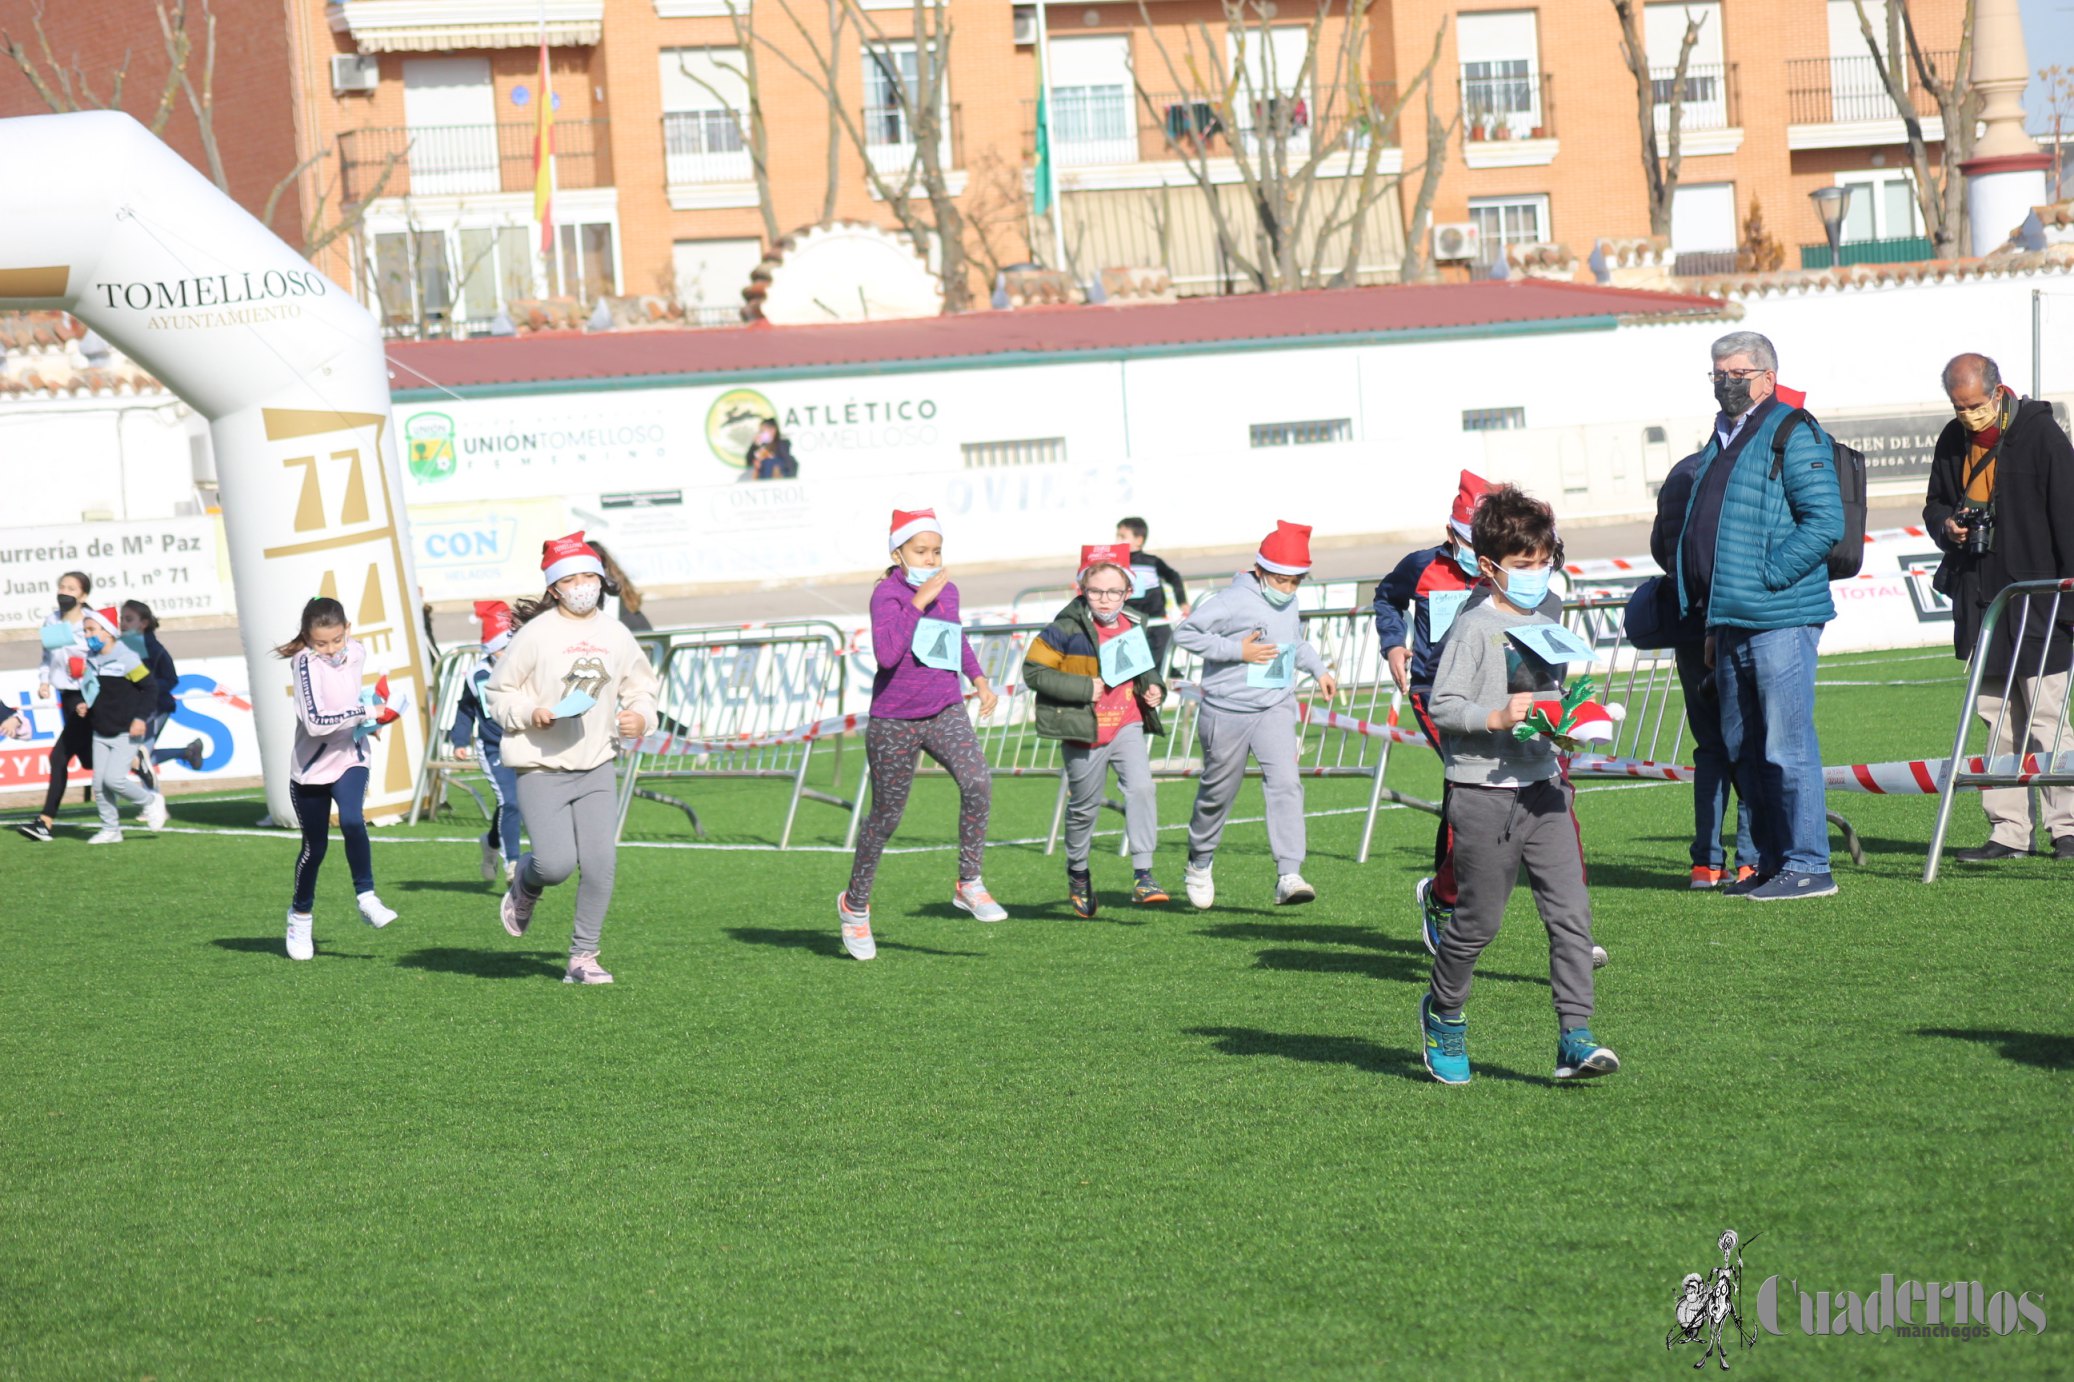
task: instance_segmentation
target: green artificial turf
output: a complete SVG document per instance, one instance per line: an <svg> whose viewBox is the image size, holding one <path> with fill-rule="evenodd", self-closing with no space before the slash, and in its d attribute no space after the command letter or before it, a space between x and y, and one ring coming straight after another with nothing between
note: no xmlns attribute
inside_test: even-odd
<svg viewBox="0 0 2074 1382"><path fill-rule="evenodd" d="M379 934L358 923L337 844L321 883L314 963L285 961L280 926L295 845L282 835L134 832L120 849L0 840L6 1102L0 1114L0 1376L44 1378L1618 1378L1679 1375L1699 1352L1664 1348L1682 1276L1714 1267L1724 1227L1747 1240L1745 1310L1773 1272L1810 1290L1874 1292L1882 1277L1970 1281L2044 1301L2049 1330L1970 1340L1803 1336L1790 1293L1777 1336L1731 1360L1750 1377L2044 1377L2074 1369L2070 1167L2074 866L2037 859L1919 878L1933 799L1837 797L1870 851L1833 900L1767 907L1684 892L1688 788L1594 786L1579 800L1603 945L1595 1030L1625 1061L1617 1077L1555 1088L1545 940L1522 891L1469 1003L1474 1085L1443 1089L1422 1075L1414 1010L1428 970L1409 902L1434 825L1410 810L1384 814L1371 863L1354 864L1358 814L1312 820L1313 907L1276 910L1262 826L1234 825L1218 858L1219 907L1132 909L1122 860L1098 852L1099 919L1070 919L1059 860L1027 845L990 851L985 874L1012 919L984 927L948 907L954 856L941 848L887 857L875 901L878 960L842 959L831 902L847 873L843 854L624 848L603 954L619 983L589 992L559 984L572 889L550 896L524 941L505 937L471 845L400 841L473 836L473 814L376 833L379 890L403 915ZM1824 679L1927 683L1825 688L1818 703L1827 762L1921 756L1949 737L1957 665L1920 657L1832 659ZM785 788L737 781L690 788L716 843L773 838ZM1052 803L1048 781L997 782L994 837L1042 835ZM896 846L944 845L955 825L950 784L921 783ZM255 798L176 803L176 827L245 828L262 808ZM638 802L630 841L685 840L682 816ZM800 841L839 844L841 813L806 803ZM1392 783L1431 794L1432 756L1405 750ZM1358 806L1363 783L1312 782L1314 808ZM1162 835L1161 876L1179 894L1181 836ZM1161 787L1162 820L1184 821L1192 785ZM1982 837L1969 799L1953 840Z"/></svg>

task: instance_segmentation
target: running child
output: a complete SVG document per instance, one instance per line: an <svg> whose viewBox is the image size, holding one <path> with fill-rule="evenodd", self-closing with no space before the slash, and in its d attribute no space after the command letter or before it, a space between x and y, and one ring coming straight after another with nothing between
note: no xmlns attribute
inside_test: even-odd
<svg viewBox="0 0 2074 1382"><path fill-rule="evenodd" d="M1563 553L1551 507L1508 484L1491 490L1476 511L1471 531L1482 582L1449 631L1433 684L1431 715L1442 736L1459 892L1458 905L1439 938L1429 989L1419 1002L1423 1058L1435 1080L1456 1085L1471 1080L1464 1011L1477 958L1496 935L1520 870L1524 867L1549 939L1551 984L1559 1031L1554 1076L1560 1081L1618 1071L1617 1055L1595 1041L1589 1025L1594 1009L1592 918L1571 787L1563 777L1555 746L1543 736L1518 741L1512 728L1526 720L1536 699L1561 695L1562 667L1543 660L1516 634L1526 626L1559 624L1562 600L1548 588Z"/></svg>
<svg viewBox="0 0 2074 1382"><path fill-rule="evenodd" d="M926 752L953 775L960 794L958 874L951 905L983 922L999 922L1007 915L986 890L980 874L991 799L991 775L964 705L959 673L972 682L981 718L991 715L998 700L960 623L958 591L941 564L943 532L933 509L892 512L888 545L894 561L869 597L876 670L864 743L871 784L871 809L860 828L849 884L836 900L842 940L849 955L870 961L877 951L870 927L870 900L880 859L904 812L916 772L918 752Z"/></svg>
<svg viewBox="0 0 2074 1382"><path fill-rule="evenodd" d="M118 609L87 609L81 625L87 653L82 693L91 739L95 797L101 828L89 839L90 844L114 844L124 840L117 797L140 807L142 823L153 832L163 827L168 815L163 796L130 777L130 764L145 736L155 700L153 679L141 656L142 636L122 634Z"/></svg>
<svg viewBox="0 0 2074 1382"><path fill-rule="evenodd" d="M618 739L640 739L657 727L658 676L650 660L625 625L601 612L602 598L612 593L601 558L579 532L543 544L544 593L539 600L520 600L516 609L517 628L483 687L482 703L503 731L498 748L503 762L517 775L515 793L533 849L521 857L499 908L504 929L515 938L526 934L542 892L579 872L569 959L563 983L595 985L614 982L599 962L600 934L615 882L619 806L615 762Z"/></svg>
<svg viewBox="0 0 2074 1382"><path fill-rule="evenodd" d="M1304 640L1295 596L1310 567L1310 526L1279 521L1259 547L1253 570L1235 575L1230 586L1174 627L1175 642L1203 658L1197 735L1204 762L1191 822L1184 882L1189 901L1200 909L1214 905L1213 858L1227 817L1243 781L1249 755L1261 764L1269 841L1277 873L1275 902L1284 905L1312 902L1317 894L1300 874L1307 850L1304 796L1298 765L1300 732L1294 685L1298 671L1312 675L1326 698L1337 696L1338 682L1314 647Z"/></svg>
<svg viewBox="0 0 2074 1382"><path fill-rule="evenodd" d="M472 740L480 743L480 754L496 803L488 830L480 839L482 878L487 882L498 881L501 855L502 876L507 886L515 875L521 855L522 816L517 797L516 775L502 757L503 728L484 709L481 694L494 670L500 653L511 642L515 627L512 609L503 601L475 601L474 618L481 628L483 653L463 685L449 739L457 757L470 757Z"/></svg>
<svg viewBox="0 0 2074 1382"><path fill-rule="evenodd" d="M1471 525L1476 507L1490 487L1486 481L1464 469L1441 544L1409 553L1377 586L1373 601L1375 623L1394 683L1409 698L1415 718L1437 754L1442 754L1440 738L1429 713L1432 684L1444 637L1477 580L1478 565L1471 544ZM1415 883L1415 906L1429 932L1437 937L1458 899L1446 805L1446 778L1436 832L1433 873ZM1410 646L1406 647L1406 612L1411 613Z"/></svg>
<svg viewBox="0 0 2074 1382"><path fill-rule="evenodd" d="M1134 870L1132 900L1138 904L1165 903L1170 897L1153 876L1152 863L1157 844L1157 800L1148 751L1148 736L1164 734L1158 710L1165 694L1156 660L1141 632L1138 642L1145 649L1139 670L1113 685L1106 680L1101 651L1142 627L1124 611L1132 589L1128 568L1129 550L1121 545L1083 546L1078 580L1082 590L1031 643L1025 655L1023 678L1035 695L1035 728L1039 736L1063 740L1068 796L1065 821L1068 891L1075 914L1086 920L1098 912L1090 874L1091 843L1111 767L1124 794L1126 833ZM1113 649L1111 671L1129 671Z"/></svg>
<svg viewBox="0 0 2074 1382"><path fill-rule="evenodd" d="M200 771L204 752L203 740L197 737L179 750L159 750L156 743L178 707L175 691L180 675L169 651L157 637L159 623L150 605L132 598L121 605L121 620L125 642L134 636L142 639L141 655L152 677L155 694L154 710L148 720L145 741L132 766L145 786L158 791L157 765L169 761L180 761L192 771Z"/></svg>
<svg viewBox="0 0 2074 1382"><path fill-rule="evenodd" d="M1143 517L1130 516L1119 520L1116 529L1116 541L1127 546L1130 556L1128 564L1133 585L1133 598L1125 605L1130 614L1141 623L1146 624L1158 674L1165 675L1166 655L1173 631L1167 623L1167 587L1171 586L1176 609L1184 619L1191 610L1185 583L1179 571L1159 557L1144 550L1149 534L1149 526Z"/></svg>
<svg viewBox="0 0 2074 1382"><path fill-rule="evenodd" d="M44 807L36 819L17 827L18 833L33 841L49 843L69 780L69 763L75 759L90 772L94 747L82 688L87 678L85 637L82 627L92 580L84 571L63 572L57 583L55 611L47 614L40 631L42 652L36 692L38 700L57 698L58 730L48 755L48 782Z"/></svg>
<svg viewBox="0 0 2074 1382"><path fill-rule="evenodd" d="M369 736L398 717L395 710L368 703L363 695L366 649L352 637L342 603L320 595L305 602L296 636L275 648L276 655L291 661L291 680L297 718L291 766L291 800L303 843L294 867L293 892L287 916L285 948L291 961L313 958L313 908L318 874L327 852L331 817L336 812L360 916L377 930L396 919L397 913L384 905L375 892L371 850L363 808L369 777Z"/></svg>

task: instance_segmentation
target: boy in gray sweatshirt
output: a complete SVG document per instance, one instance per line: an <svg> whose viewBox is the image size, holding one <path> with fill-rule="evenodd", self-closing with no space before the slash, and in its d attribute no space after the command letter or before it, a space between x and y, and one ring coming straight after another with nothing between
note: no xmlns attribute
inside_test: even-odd
<svg viewBox="0 0 2074 1382"><path fill-rule="evenodd" d="M1214 905L1213 857L1227 817L1244 778L1248 754L1259 762L1263 780L1268 836L1277 872L1276 903L1286 905L1313 901L1316 892L1300 875L1306 852L1304 797L1297 761L1301 733L1294 690L1297 672L1309 673L1328 698L1336 695L1338 682L1303 635L1295 595L1310 566L1309 526L1278 521L1276 531L1261 542L1253 571L1237 574L1228 588L1197 604L1189 617L1172 629L1175 643L1203 658L1197 737L1204 765L1189 829L1189 855L1184 874L1187 896L1198 909Z"/></svg>
<svg viewBox="0 0 2074 1382"><path fill-rule="evenodd" d="M1464 1012L1476 959L1497 933L1519 872L1523 865L1549 938L1551 986L1559 1027L1555 1077L1561 1081L1618 1071L1618 1056L1594 1040L1588 1025L1594 1008L1591 913L1571 787L1561 772L1554 745L1542 736L1517 741L1512 729L1527 718L1535 700L1561 696L1562 669L1531 652L1511 631L1560 621L1561 601L1548 587L1562 554L1552 508L1510 485L1492 490L1478 506L1471 530L1481 581L1448 633L1428 705L1441 735L1459 891L1458 905L1439 936L1425 935L1434 956L1430 988L1419 1004L1425 1065L1436 1080L1456 1085L1470 1081Z"/></svg>

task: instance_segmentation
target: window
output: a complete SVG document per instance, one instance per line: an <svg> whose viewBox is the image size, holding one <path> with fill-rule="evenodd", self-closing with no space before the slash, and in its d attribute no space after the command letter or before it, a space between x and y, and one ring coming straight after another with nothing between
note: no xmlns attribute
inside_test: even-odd
<svg viewBox="0 0 2074 1382"><path fill-rule="evenodd" d="M1058 163L1071 165L1128 163L1138 161L1128 35L1055 38L1049 43L1051 146Z"/></svg>
<svg viewBox="0 0 2074 1382"><path fill-rule="evenodd" d="M1861 27L1853 0L1828 0L1827 16L1830 62L1830 120L1840 122L1898 119L1893 100L1882 81ZM1865 0L1865 10L1879 53L1887 52L1887 5L1884 0ZM1902 81L1907 84L1910 63L1899 64Z"/></svg>
<svg viewBox="0 0 2074 1382"><path fill-rule="evenodd" d="M405 122L409 133L409 194L418 196L495 193L501 190L495 99L487 58L409 58L403 62Z"/></svg>
<svg viewBox="0 0 2074 1382"><path fill-rule="evenodd" d="M546 267L546 283L536 277L541 267L535 227L463 211L449 225L412 228L405 217L386 215L370 225L363 271L386 333L399 336L442 335L455 328L481 333L514 301L545 295L579 297L587 307L600 296L618 294L616 222L596 219L558 227L558 253Z"/></svg>
<svg viewBox="0 0 2074 1382"><path fill-rule="evenodd" d="M919 52L913 41L894 41L868 46L863 53L864 139L874 166L883 174L896 175L905 171L915 159L914 136L908 113L910 105L920 101L925 86L934 85L943 161L950 162L949 121L944 118L947 81L930 71L934 55Z"/></svg>
<svg viewBox="0 0 2074 1382"><path fill-rule="evenodd" d="M670 185L748 181L753 174L738 118L748 107L746 74L741 50L734 48L663 49L659 56L667 178Z"/></svg>
<svg viewBox="0 0 2074 1382"><path fill-rule="evenodd" d="M1465 410L1462 414L1462 430L1466 432L1483 431L1519 430L1525 428L1525 409L1521 407L1494 408Z"/></svg>
<svg viewBox="0 0 2074 1382"><path fill-rule="evenodd" d="M1921 235L1919 214L1911 174L1906 170L1870 170L1836 175L1836 186L1851 188L1852 195L1843 220L1842 237L1844 243L1915 238Z"/></svg>
<svg viewBox="0 0 2074 1382"><path fill-rule="evenodd" d="M1471 198L1469 205L1471 219L1480 229L1481 245L1479 263L1487 265L1496 262L1507 245L1544 243L1551 239L1549 197L1544 194L1508 198Z"/></svg>
<svg viewBox="0 0 2074 1382"><path fill-rule="evenodd" d="M1687 62L1686 87L1680 130L1721 128L1727 125L1725 65L1721 7L1717 0L1676 0L1644 6L1644 34L1659 129L1667 128L1678 60L1688 22L1698 20L1701 26Z"/></svg>
<svg viewBox="0 0 2074 1382"><path fill-rule="evenodd" d="M1237 84L1231 100L1242 127L1237 133L1250 147L1259 147L1260 141L1281 139L1288 148L1308 148L1311 113L1311 83L1300 83L1310 36L1310 26L1279 26L1262 31L1258 26L1234 26L1229 35L1233 75Z"/></svg>
<svg viewBox="0 0 2074 1382"><path fill-rule="evenodd" d="M1037 465L1063 464L1067 458L1065 438L1048 438L961 444L963 465L968 469L1014 467Z"/></svg>
<svg viewBox="0 0 2074 1382"><path fill-rule="evenodd" d="M1536 18L1533 10L1461 14L1457 20L1464 123L1489 135L1501 123L1511 138L1529 138L1542 124Z"/></svg>
<svg viewBox="0 0 2074 1382"><path fill-rule="evenodd" d="M1682 261L1686 256L1734 251L1739 242L1737 226L1734 184L1730 183L1680 185L1675 191L1672 209L1672 249ZM1733 270L1732 259L1726 270Z"/></svg>
<svg viewBox="0 0 2074 1382"><path fill-rule="evenodd" d="M1352 419L1337 419L1282 422L1250 425L1250 446L1257 449L1284 446L1353 441Z"/></svg>
<svg viewBox="0 0 2074 1382"><path fill-rule="evenodd" d="M763 243L757 238L682 240L672 245L676 295L686 310L688 319L699 325L715 325L741 320L742 292L763 258Z"/></svg>

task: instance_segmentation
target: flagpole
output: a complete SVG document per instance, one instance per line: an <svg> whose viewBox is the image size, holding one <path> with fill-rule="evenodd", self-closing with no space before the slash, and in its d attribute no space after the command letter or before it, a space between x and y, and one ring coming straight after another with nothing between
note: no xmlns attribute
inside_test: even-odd
<svg viewBox="0 0 2074 1382"><path fill-rule="evenodd" d="M1055 269L1066 269L1066 244L1056 171L1058 152L1052 126L1055 125L1048 48L1047 0L1035 0L1041 114L1047 125L1045 132L1048 154L1040 173L1050 185L1045 189L1055 241Z"/></svg>

